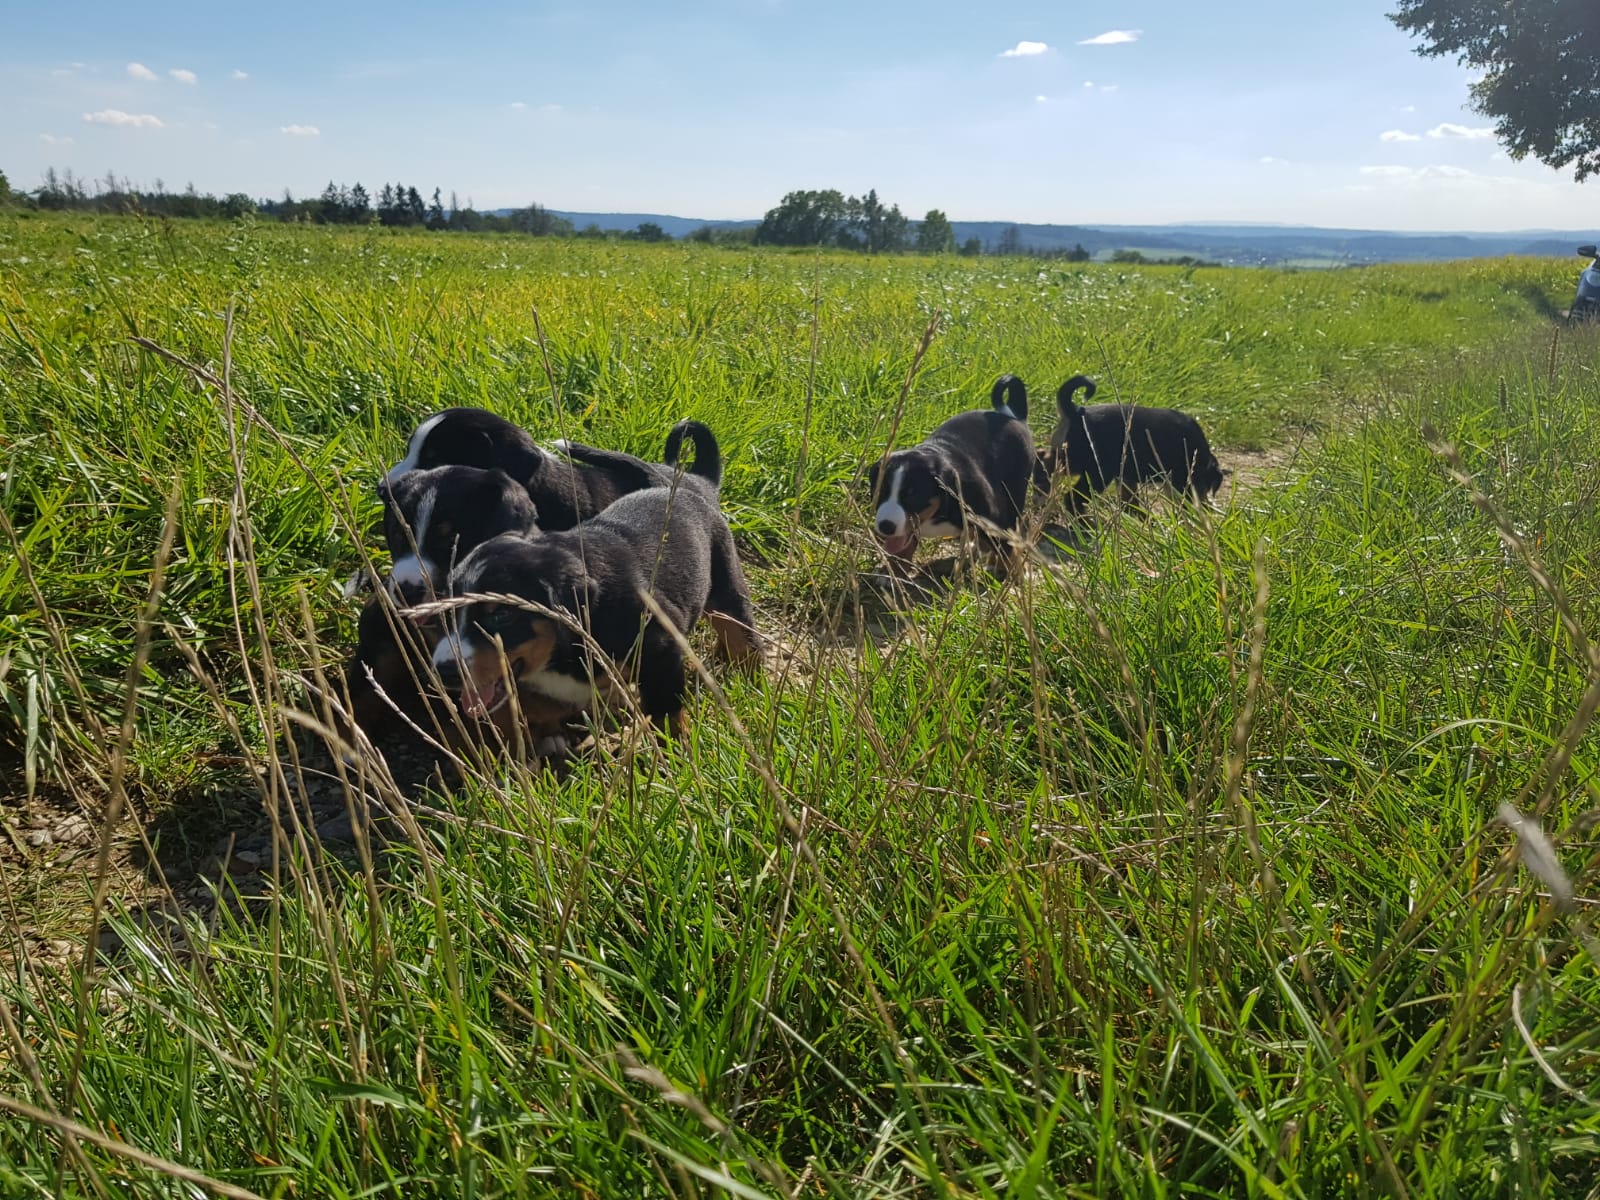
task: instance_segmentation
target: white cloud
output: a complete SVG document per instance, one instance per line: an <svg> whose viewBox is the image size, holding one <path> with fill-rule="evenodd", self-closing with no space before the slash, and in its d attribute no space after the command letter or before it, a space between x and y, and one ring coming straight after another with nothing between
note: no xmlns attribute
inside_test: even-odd
<svg viewBox="0 0 1600 1200"><path fill-rule="evenodd" d="M1078 45L1107 45L1131 43L1137 41L1142 34L1143 30L1113 30L1079 42Z"/></svg>
<svg viewBox="0 0 1600 1200"><path fill-rule="evenodd" d="M249 78L249 73L239 69L234 69L231 74L231 78L234 80L244 80Z"/></svg>
<svg viewBox="0 0 1600 1200"><path fill-rule="evenodd" d="M1260 157L1259 162L1263 165L1288 165L1288 160L1278 157L1270 155Z"/></svg>
<svg viewBox="0 0 1600 1200"><path fill-rule="evenodd" d="M1452 139L1475 140L1492 138L1495 130L1491 127L1468 127L1452 123L1443 123L1428 131L1427 137L1437 139Z"/></svg>
<svg viewBox="0 0 1600 1200"><path fill-rule="evenodd" d="M1417 111L1415 105L1404 105L1399 110L1400 112L1408 114L1413 114Z"/></svg>
<svg viewBox="0 0 1600 1200"><path fill-rule="evenodd" d="M1046 43L1035 41L1021 40L1015 47L1002 51L999 56L1006 58L1013 58L1037 56L1046 53L1049 48Z"/></svg>
<svg viewBox="0 0 1600 1200"><path fill-rule="evenodd" d="M1038 103L1048 103L1048 97L1044 95L1036 95L1034 100Z"/></svg>
<svg viewBox="0 0 1600 1200"><path fill-rule="evenodd" d="M1468 185L1476 187L1495 185L1517 185L1520 181L1510 177L1485 175L1458 166L1438 164L1414 168L1394 165L1372 166L1361 166L1358 172L1365 177L1405 184L1442 183L1448 185Z"/></svg>
<svg viewBox="0 0 1600 1200"><path fill-rule="evenodd" d="M197 76L192 70L177 68L168 70L171 78L180 83L189 85L193 85L197 83Z"/></svg>
<svg viewBox="0 0 1600 1200"><path fill-rule="evenodd" d="M40 134L40 140L49 145L65 146L74 144L75 140L69 136L59 136L47 133Z"/></svg>
<svg viewBox="0 0 1600 1200"><path fill-rule="evenodd" d="M82 118L85 123L107 125L121 127L150 128L162 128L164 123L156 116L149 114L133 114L113 109L106 109L91 113L84 113Z"/></svg>
<svg viewBox="0 0 1600 1200"><path fill-rule="evenodd" d="M126 70L127 75L134 79L144 81L156 81L158 77L155 72L138 62L127 63Z"/></svg>
<svg viewBox="0 0 1600 1200"><path fill-rule="evenodd" d="M1401 130L1396 129L1386 131L1380 134L1380 141L1388 143L1416 142L1422 140L1420 135L1414 134Z"/></svg>
<svg viewBox="0 0 1600 1200"><path fill-rule="evenodd" d="M525 101L516 101L509 104L510 109L518 111L524 110L528 107Z"/></svg>
<svg viewBox="0 0 1600 1200"><path fill-rule="evenodd" d="M280 127L280 133L293 136L311 137L320 136L320 128L311 125L291 124Z"/></svg>

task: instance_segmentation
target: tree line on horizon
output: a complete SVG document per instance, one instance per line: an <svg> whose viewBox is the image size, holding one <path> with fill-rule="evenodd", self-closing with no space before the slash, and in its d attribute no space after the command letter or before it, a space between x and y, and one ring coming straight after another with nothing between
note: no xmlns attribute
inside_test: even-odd
<svg viewBox="0 0 1600 1200"><path fill-rule="evenodd" d="M169 191L161 179L146 189L110 173L92 181L51 167L45 171L41 185L32 191L14 190L0 170L0 205L172 218L235 219L249 214L288 223L424 228L433 231L518 233L533 236L605 238L651 242L672 241L672 236L652 221L627 231L603 230L594 222L582 228L536 203L502 212L480 212L452 191L447 204L437 186L427 200L415 185L384 183L375 196L362 184L329 183L319 196L296 199L288 188L279 199L258 199L237 191L220 197L198 191L192 183L180 191ZM1007 226L992 248L973 236L958 246L952 224L942 210L930 209L919 223L909 220L896 204L885 206L874 188L858 198L835 189L791 191L754 226L701 226L682 239L706 244L836 248L870 254L905 253L979 255L989 253L1088 261L1091 253L1079 244L1070 250L1037 250L1025 245L1019 226Z"/></svg>

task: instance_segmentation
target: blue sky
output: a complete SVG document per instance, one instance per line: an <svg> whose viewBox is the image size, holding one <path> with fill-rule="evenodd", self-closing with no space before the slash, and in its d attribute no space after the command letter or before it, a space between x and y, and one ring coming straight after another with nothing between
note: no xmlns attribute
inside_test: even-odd
<svg viewBox="0 0 1600 1200"><path fill-rule="evenodd" d="M0 41L0 163L15 187L36 187L46 167L257 196L318 193L330 180L452 189L482 209L538 202L562 210L655 212L706 218L757 217L793 188L874 189L915 217L936 206L954 218L1090 224L1232 220L1366 228L1476 230L1596 226L1599 195L1536 163L1511 163L1466 103L1469 73L1452 62L1416 57L1411 40L1384 18L1392 0L1302 4L1287 0L1091 0L1007 4L722 0L440 4L174 3L85 3L30 6Z"/></svg>

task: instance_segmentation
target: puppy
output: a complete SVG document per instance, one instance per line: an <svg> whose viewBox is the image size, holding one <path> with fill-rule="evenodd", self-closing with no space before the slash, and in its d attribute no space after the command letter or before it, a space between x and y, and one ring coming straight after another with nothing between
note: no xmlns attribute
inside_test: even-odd
<svg viewBox="0 0 1600 1200"><path fill-rule="evenodd" d="M564 620L498 600L476 600L454 611L452 631L436 646L432 662L469 712L491 714L506 704L517 686L575 705L585 705L612 682L610 664L618 664L638 685L642 709L663 732L685 733L686 670L679 644L644 605L640 596L648 591L674 626L686 634L711 606L753 630L753 618L728 527L714 501L702 489L657 487L630 494L573 530L524 536L503 535L478 546L450 575L450 591L455 598L489 594L521 598L560 614Z"/></svg>
<svg viewBox="0 0 1600 1200"><path fill-rule="evenodd" d="M1027 420L1027 394L1022 379L1007 374L994 383L990 411L966 411L943 422L919 445L890 454L870 468L868 482L876 508L875 529L888 556L909 565L921 539L961 537L971 514L1007 532L1017 528L1031 487L1048 488L1048 474L1041 464ZM980 538L988 545L991 537L980 530Z"/></svg>
<svg viewBox="0 0 1600 1200"><path fill-rule="evenodd" d="M1072 477L1069 505L1077 512L1091 493L1105 490L1115 481L1125 502L1134 504L1137 485L1160 480L1185 499L1206 500L1221 488L1224 475L1197 420L1175 409L1116 404L1078 405L1073 397L1081 389L1090 400L1097 390L1093 381L1080 374L1066 381L1057 392L1058 419L1046 457L1055 471Z"/></svg>
<svg viewBox="0 0 1600 1200"><path fill-rule="evenodd" d="M542 450L525 430L501 417L478 408L460 407L443 411L422 422L412 434L405 457L387 472L385 483L392 484L409 473L444 465L502 469L523 486L537 509L542 529L565 530L592 516L623 495L659 482L652 465L630 455L608 452L604 465L578 465Z"/></svg>

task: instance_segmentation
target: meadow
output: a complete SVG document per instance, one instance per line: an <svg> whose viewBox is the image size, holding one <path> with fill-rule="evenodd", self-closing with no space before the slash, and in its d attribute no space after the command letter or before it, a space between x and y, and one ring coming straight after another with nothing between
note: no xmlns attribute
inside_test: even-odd
<svg viewBox="0 0 1600 1200"><path fill-rule="evenodd" d="M1572 263L1515 259L1312 273L842 255L0 213L0 905L0 1194L23 1196L1457 1197L1600 1197L1600 858L1595 711L1600 704L1600 336L1551 322L1571 291ZM344 583L381 555L372 485L420 418L444 404L485 405L536 432L655 455L675 419L709 422L728 457L723 495L775 653L764 678L707 673L686 742L607 738L565 778L491 759L459 785L411 786L374 758L345 767L321 745L315 687L349 649L356 606ZM1002 371L1028 380L1042 438L1059 381L1082 370L1112 398L1187 408L1236 472L1217 512L1097 513L1092 544L1003 585L980 577L914 606L884 608L860 482L870 460L985 399ZM306 805L333 795L353 819L335 840ZM266 833L242 865L228 848Z"/></svg>

